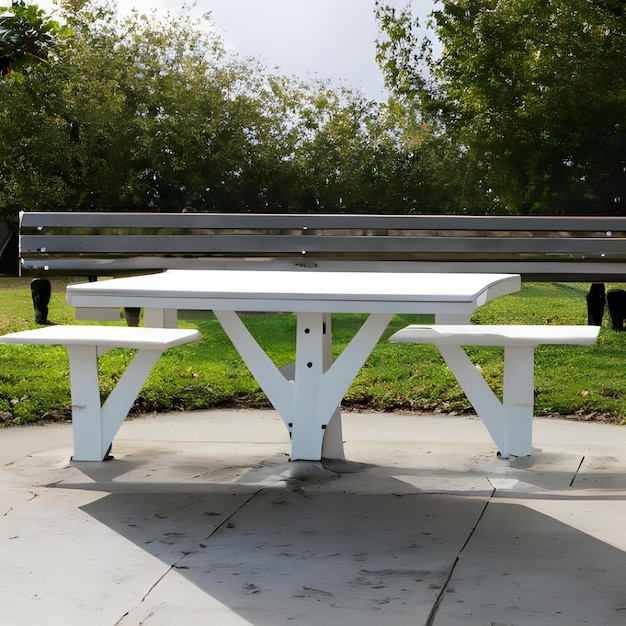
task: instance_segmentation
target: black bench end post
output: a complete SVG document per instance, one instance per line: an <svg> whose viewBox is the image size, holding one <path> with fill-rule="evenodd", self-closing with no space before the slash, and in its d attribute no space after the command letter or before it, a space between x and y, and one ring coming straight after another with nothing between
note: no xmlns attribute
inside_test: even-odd
<svg viewBox="0 0 626 626"><path fill-rule="evenodd" d="M40 324L48 324L48 307L51 295L51 284L49 280L44 278L36 278L31 281L31 292L34 309L35 323Z"/></svg>

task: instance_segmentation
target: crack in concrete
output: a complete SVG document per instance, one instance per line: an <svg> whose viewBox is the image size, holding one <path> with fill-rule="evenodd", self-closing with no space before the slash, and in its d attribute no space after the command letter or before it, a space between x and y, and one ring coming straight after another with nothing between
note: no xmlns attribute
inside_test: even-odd
<svg viewBox="0 0 626 626"><path fill-rule="evenodd" d="M578 466L575 471L571 481L570 482L569 486L572 487L577 477L584 462L586 457L582 456L581 460Z"/></svg>
<svg viewBox="0 0 626 626"><path fill-rule="evenodd" d="M459 551L451 567L447 577L432 607L424 626L433 626L437 614L454 573L463 552L466 548L471 540L486 512L487 508L493 499L496 492L496 487L492 491L474 525L470 531L465 541Z"/></svg>
<svg viewBox="0 0 626 626"><path fill-rule="evenodd" d="M39 496L39 493L33 491L29 491L29 492L32 496L25 501L26 502L30 502L35 499ZM14 506L10 506L9 508L2 513L2 517L6 517L7 516L14 510Z"/></svg>
<svg viewBox="0 0 626 626"><path fill-rule="evenodd" d="M190 553L186 552L178 559L169 565L163 573L149 588L137 605L138 606L144 603L157 586L163 581L170 572L177 569L186 569L180 563L188 557ZM265 490L262 488L255 492L248 498L236 509L229 515L208 535L201 541L207 541L222 528L226 525L246 506L256 497ZM112 626L120 626L132 611L128 610Z"/></svg>

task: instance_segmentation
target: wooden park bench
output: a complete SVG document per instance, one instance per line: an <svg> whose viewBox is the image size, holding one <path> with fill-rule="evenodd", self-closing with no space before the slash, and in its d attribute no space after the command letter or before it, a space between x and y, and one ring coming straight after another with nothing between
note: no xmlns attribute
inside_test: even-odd
<svg viewBox="0 0 626 626"><path fill-rule="evenodd" d="M154 272L166 269L204 269L247 266L268 269L267 261L295 269L334 269L354 271L458 272L515 273L527 281L618 282L626 279L626 217L400 215L171 213L22 212L19 225L20 263L22 275L49 276L63 274L90 276L109 276Z"/></svg>

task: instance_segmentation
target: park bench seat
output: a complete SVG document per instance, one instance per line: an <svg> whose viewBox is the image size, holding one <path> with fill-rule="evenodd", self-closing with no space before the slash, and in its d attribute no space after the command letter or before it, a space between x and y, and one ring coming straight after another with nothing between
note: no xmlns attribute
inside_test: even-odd
<svg viewBox="0 0 626 626"><path fill-rule="evenodd" d="M69 355L74 445L73 461L101 461L106 459L114 438L144 383L161 354L169 348L198 340L201 334L196 330L164 328L79 325L53 325L36 329L12 333L0 337L0 344L24 344L61 345L65 347ZM100 397L97 357L112 348L136 349L134 357L115 387L102 404Z"/></svg>
<svg viewBox="0 0 626 626"><path fill-rule="evenodd" d="M532 422L534 410L534 348L543 344L566 344L593 345L597 339L600 327L569 325L560 326L542 325L463 325L411 325L402 329L391 336L389 341L396 343L410 343L431 344L437 347L487 429L497 447L500 457L507 458L511 456L530 456L532 449ZM498 346L504 348L504 371L502 401L498 398L464 350L462 346Z"/></svg>

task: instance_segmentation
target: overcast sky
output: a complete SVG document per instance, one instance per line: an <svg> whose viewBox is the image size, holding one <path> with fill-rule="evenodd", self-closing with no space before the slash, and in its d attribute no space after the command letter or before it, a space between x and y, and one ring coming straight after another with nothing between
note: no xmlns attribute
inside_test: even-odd
<svg viewBox="0 0 626 626"><path fill-rule="evenodd" d="M243 56L254 56L270 68L279 68L282 73L289 75L294 74L303 78L318 78L361 88L367 97L378 99L382 97L382 77L375 62L375 40L378 34L374 13L375 0L195 0L189 0L195 14L211 12L216 26L222 31L226 43ZM120 0L119 5L124 10L134 7L144 11L152 10L178 12L183 3L179 0ZM425 23L425 16L432 10L433 0L412 0L413 10ZM51 10L54 5L53 0L34 0L42 9ZM387 0L388 4L398 8L404 7L410 0Z"/></svg>

